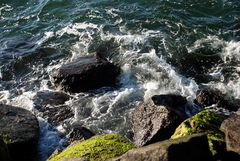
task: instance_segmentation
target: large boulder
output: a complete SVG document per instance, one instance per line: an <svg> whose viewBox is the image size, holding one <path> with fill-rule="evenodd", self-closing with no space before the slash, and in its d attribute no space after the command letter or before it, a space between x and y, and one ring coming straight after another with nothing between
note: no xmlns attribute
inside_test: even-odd
<svg viewBox="0 0 240 161"><path fill-rule="evenodd" d="M104 135L99 135L78 143L71 146L70 146L59 154L54 155L49 158L48 161L58 161L66 159L70 159L81 158L86 158L91 161L104 161L104 160L119 156L123 154L134 147L134 145L132 144L126 139L122 137L115 134L102 134Z"/></svg>
<svg viewBox="0 0 240 161"><path fill-rule="evenodd" d="M218 105L216 106L221 107L227 109L231 111L235 111L238 110L239 106L238 108L237 100L232 101L225 95L219 90L217 89L204 88L204 89L198 91L197 94L195 102L196 103L201 106L204 107L210 106L213 105Z"/></svg>
<svg viewBox="0 0 240 161"><path fill-rule="evenodd" d="M120 157L109 160L110 161L213 161L213 158L208 146L207 136L200 134L195 134L195 135L184 137L177 139L160 142L146 146L128 151L128 152Z"/></svg>
<svg viewBox="0 0 240 161"><path fill-rule="evenodd" d="M140 146L142 146L147 145L152 143L170 138L176 128L181 122L181 121L177 115L163 106L159 106L155 105L153 101L151 99L147 101L136 106L132 114L132 120L134 137L133 137L135 145Z"/></svg>
<svg viewBox="0 0 240 161"><path fill-rule="evenodd" d="M221 126L221 130L225 133L226 146L228 151L231 151L239 154L240 156L240 115L237 115L235 114L231 116L228 119L224 120L224 121Z"/></svg>
<svg viewBox="0 0 240 161"><path fill-rule="evenodd" d="M35 156L36 156L37 150L39 131L39 127L37 118L30 112L24 109L12 106L6 105L0 105L0 137L2 137L9 150L10 156L13 161L23 160L26 161L30 161L34 160Z"/></svg>
<svg viewBox="0 0 240 161"><path fill-rule="evenodd" d="M10 161L9 153L8 150L7 146L4 142L0 136L0 160L3 161Z"/></svg>
<svg viewBox="0 0 240 161"><path fill-rule="evenodd" d="M119 67L116 66L105 59L100 57L99 55L95 56L89 56L83 57L73 62L66 64L61 67L57 69L54 69L51 73L52 80L55 85L61 89L71 92L82 92L99 88L105 86L113 86L115 85L117 80L117 76L119 75L120 71Z"/></svg>
<svg viewBox="0 0 240 161"><path fill-rule="evenodd" d="M220 126L223 121L226 117L224 116L208 110L205 110L189 118L180 124L179 126L171 137L171 139L174 139L193 134L199 133L203 133L203 132L207 133L210 148L213 154L216 158L220 158L224 155L225 151L224 133L219 130Z"/></svg>

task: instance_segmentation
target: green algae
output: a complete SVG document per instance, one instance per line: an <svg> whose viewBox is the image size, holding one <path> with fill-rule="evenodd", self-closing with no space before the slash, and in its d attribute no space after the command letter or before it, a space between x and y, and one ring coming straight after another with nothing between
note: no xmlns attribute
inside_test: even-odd
<svg viewBox="0 0 240 161"><path fill-rule="evenodd" d="M1 135L0 133L0 137L4 140L2 141L7 145L13 142L9 137L8 135L2 135L4 134Z"/></svg>
<svg viewBox="0 0 240 161"><path fill-rule="evenodd" d="M225 144L224 135L224 133L219 129L221 125L221 124L226 117L224 116L208 110L205 110L189 118L179 125L175 132L171 137L171 139L175 139L181 137L197 133L207 133L208 140L210 149L212 152L214 156L217 152L215 149L216 145L219 146Z"/></svg>
<svg viewBox="0 0 240 161"><path fill-rule="evenodd" d="M123 154L134 147L134 145L132 144L126 139L122 137L115 134L103 134L105 135L101 135L94 137L93 137L85 141L81 142L69 147L59 154L51 156L48 161L59 161L63 159L74 158L79 158L83 157L88 159L91 161L99 161L109 159Z"/></svg>

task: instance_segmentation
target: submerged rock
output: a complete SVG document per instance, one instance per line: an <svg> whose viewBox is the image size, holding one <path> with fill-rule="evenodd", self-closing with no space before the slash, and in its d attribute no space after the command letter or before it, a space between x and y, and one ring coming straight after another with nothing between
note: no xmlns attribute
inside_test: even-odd
<svg viewBox="0 0 240 161"><path fill-rule="evenodd" d="M224 120L224 121L221 126L221 130L225 133L226 146L228 151L231 151L239 154L240 156L240 116L235 114L235 115L230 116L228 119Z"/></svg>
<svg viewBox="0 0 240 161"><path fill-rule="evenodd" d="M50 124L56 127L56 126L60 125L63 121L73 117L74 115L74 113L70 106L64 105L60 105L62 106L48 106L43 108L42 111L43 112L42 117L47 120Z"/></svg>
<svg viewBox="0 0 240 161"><path fill-rule="evenodd" d="M103 135L99 135L71 146L66 149L59 154L51 156L48 160L49 161L59 161L63 159L70 159L81 158L83 157L88 159L91 161L104 161L104 160L119 156L123 154L134 147L134 145L132 144L126 139L120 136L113 134L105 134Z"/></svg>
<svg viewBox="0 0 240 161"><path fill-rule="evenodd" d="M227 109L231 111L235 111L239 108L236 101L238 100L233 101L229 100L228 99L226 95L225 95L220 91L216 89L213 89L205 88L199 91L198 91L195 102L196 103L201 106L204 107L214 105L218 105L216 106L221 107Z"/></svg>
<svg viewBox="0 0 240 161"><path fill-rule="evenodd" d="M186 136L197 133L201 133L206 132L208 137L209 145L212 152L217 158L222 156L218 156L220 155L224 155L225 151L224 133L219 130L220 126L223 121L226 117L222 115L214 113L214 112L207 110L205 110L189 118L179 125L175 132L171 137L171 139L175 139L181 137Z"/></svg>
<svg viewBox="0 0 240 161"><path fill-rule="evenodd" d="M41 91L37 92L35 96L33 98L35 104L41 108L43 106L50 105L54 106L52 105L59 105L63 104L71 98L68 94L61 92L50 91L44 90L46 91Z"/></svg>
<svg viewBox="0 0 240 161"><path fill-rule="evenodd" d="M119 75L120 71L118 67L97 55L96 56L89 56L83 57L75 61L68 64L66 64L61 67L57 69L55 69L51 72L51 76L54 84L61 89L66 91L73 92L82 92L95 89L100 88L104 86L115 86L116 84L118 74Z"/></svg>
<svg viewBox="0 0 240 161"><path fill-rule="evenodd" d="M152 100L148 100L148 101L137 106L135 108L133 112L132 120L134 137L134 141L135 145L139 146L143 146L152 143L170 138L176 128L181 122L181 121L177 115L166 108L167 107L161 106L156 106Z"/></svg>
<svg viewBox="0 0 240 161"><path fill-rule="evenodd" d="M128 152L120 157L109 160L111 161L213 161L213 158L211 153L209 149L207 138L205 135L200 134L196 134L194 135L188 136L177 139L160 142L139 148L128 151Z"/></svg>
<svg viewBox="0 0 240 161"><path fill-rule="evenodd" d="M38 141L39 133L39 127L37 118L30 112L24 109L12 106L6 105L0 105L0 137L2 137L9 150L9 153L12 161L17 161L21 160L28 161L32 161L36 157Z"/></svg>

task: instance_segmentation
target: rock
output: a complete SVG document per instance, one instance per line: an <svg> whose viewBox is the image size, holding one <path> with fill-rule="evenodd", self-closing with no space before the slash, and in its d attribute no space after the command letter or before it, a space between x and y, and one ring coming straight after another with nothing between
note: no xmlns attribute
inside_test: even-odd
<svg viewBox="0 0 240 161"><path fill-rule="evenodd" d="M33 98L34 102L40 108L44 106L50 105L54 106L55 105L59 105L63 104L71 98L68 94L61 92L55 92L44 90L46 91L41 91L37 92L35 96Z"/></svg>
<svg viewBox="0 0 240 161"><path fill-rule="evenodd" d="M236 111L238 108L237 104L233 103L229 100L228 100L227 96L222 93L219 90L215 89L214 89L205 88L197 92L197 94L195 102L196 103L201 106L204 107L210 106L214 104L215 104L219 107L221 107L227 109L231 111Z"/></svg>
<svg viewBox="0 0 240 161"><path fill-rule="evenodd" d="M67 137L68 138L68 142L69 144L75 141L83 141L88 139L94 136L95 134L93 132L86 128L81 126L74 126L69 133Z"/></svg>
<svg viewBox="0 0 240 161"><path fill-rule="evenodd" d="M167 94L165 95L155 95L151 98L153 101L155 105L159 106L163 106L174 112L180 117L185 119L186 117L187 119L185 108L186 105L187 107L187 103L188 103L185 97L180 96L182 95L171 94Z"/></svg>
<svg viewBox="0 0 240 161"><path fill-rule="evenodd" d="M175 132L171 137L171 139L175 139L181 137L197 133L201 133L205 132L207 133L210 149L215 156L216 158L221 157L225 152L225 146L224 135L219 129L221 124L226 117L222 115L214 113L214 112L207 110L205 110L189 118L179 125Z"/></svg>
<svg viewBox="0 0 240 161"><path fill-rule="evenodd" d="M117 76L119 75L120 71L118 67L97 55L98 56L89 56L83 57L75 61L68 64L66 64L61 67L57 69L55 69L51 72L51 76L54 84L61 89L71 92L82 92L95 89L100 88L104 86L113 86L115 85L117 80Z"/></svg>
<svg viewBox="0 0 240 161"><path fill-rule="evenodd" d="M68 119L73 117L74 115L74 113L70 106L65 105L61 105L63 106L48 106L42 109L43 114L42 117L48 121L51 125L55 126L55 127L59 125L64 121Z"/></svg>
<svg viewBox="0 0 240 161"><path fill-rule="evenodd" d="M4 142L0 136L0 160L3 161L10 161L9 153L8 150L7 146Z"/></svg>
<svg viewBox="0 0 240 161"><path fill-rule="evenodd" d="M120 136L113 134L102 134L104 135L99 135L71 146L66 149L59 154L51 156L48 160L49 161L59 161L63 159L68 159L85 157L91 161L104 161L104 160L119 156L123 154L134 147L134 145L132 144L126 139Z"/></svg>
<svg viewBox="0 0 240 161"><path fill-rule="evenodd" d="M149 100L146 102L136 106L133 112L132 120L134 137L133 138L135 145L140 146L142 146L147 145L152 143L170 138L176 128L181 122L181 121L176 114L170 111L166 108L163 106L158 106L154 104L152 100Z"/></svg>
<svg viewBox="0 0 240 161"><path fill-rule="evenodd" d="M220 129L225 133L226 146L228 151L231 151L239 154L240 156L240 115L236 115L236 114L231 116L223 122Z"/></svg>
<svg viewBox="0 0 240 161"><path fill-rule="evenodd" d="M168 140L156 143L136 149L131 150L129 151L125 154L120 157L109 160L110 161L213 161L213 158L211 153L209 149L207 138L205 135L199 134L189 136L176 139L172 140Z"/></svg>
<svg viewBox="0 0 240 161"><path fill-rule="evenodd" d="M36 156L37 150L39 131L39 127L37 118L30 112L24 109L12 106L6 105L0 105L0 137L2 137L9 150L10 156L11 157L13 161L20 161L18 160L30 161L34 160L35 156Z"/></svg>

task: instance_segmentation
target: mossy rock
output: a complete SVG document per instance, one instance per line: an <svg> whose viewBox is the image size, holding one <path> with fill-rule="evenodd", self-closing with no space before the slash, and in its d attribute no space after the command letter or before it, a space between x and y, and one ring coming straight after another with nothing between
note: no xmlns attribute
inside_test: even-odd
<svg viewBox="0 0 240 161"><path fill-rule="evenodd" d="M81 158L83 157L88 159L91 161L100 161L112 158L123 154L134 147L134 145L132 144L126 139L118 135L114 134L102 134L104 135L99 135L91 138L85 141L81 142L69 147L59 154L51 156L48 160L49 161L60 161L64 159L75 158Z"/></svg>
<svg viewBox="0 0 240 161"><path fill-rule="evenodd" d="M224 116L208 110L205 110L189 118L180 124L173 135L172 134L171 139L175 139L181 137L193 134L198 133L206 132L207 133L210 150L212 151L213 155L217 155L221 150L219 150L219 148L221 149L225 146L224 133L219 129L221 125L221 124L226 117Z"/></svg>

